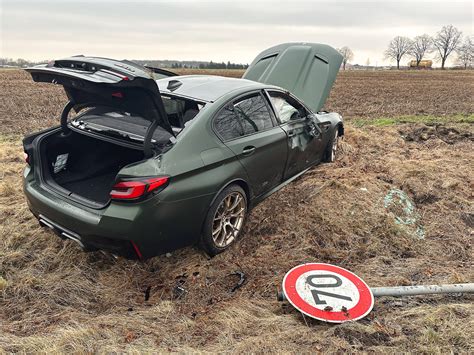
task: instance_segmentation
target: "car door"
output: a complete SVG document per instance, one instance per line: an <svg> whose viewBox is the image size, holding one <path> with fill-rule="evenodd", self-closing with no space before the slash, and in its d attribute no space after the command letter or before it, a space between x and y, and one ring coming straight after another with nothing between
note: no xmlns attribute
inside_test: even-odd
<svg viewBox="0 0 474 355"><path fill-rule="evenodd" d="M284 175L284 179L290 178L310 166L321 161L324 150L322 136L312 117L311 113L300 103L297 100L286 93L278 91L268 90L267 93L279 122L280 126L285 132L287 136L288 153L288 157Z"/></svg>
<svg viewBox="0 0 474 355"><path fill-rule="evenodd" d="M261 92L254 92L234 100L224 107L216 116L213 122L213 126L216 133L238 158L246 171L249 178L252 194L256 197L268 191L281 183L287 158L287 140L285 132L277 125L268 102L263 96Z"/></svg>

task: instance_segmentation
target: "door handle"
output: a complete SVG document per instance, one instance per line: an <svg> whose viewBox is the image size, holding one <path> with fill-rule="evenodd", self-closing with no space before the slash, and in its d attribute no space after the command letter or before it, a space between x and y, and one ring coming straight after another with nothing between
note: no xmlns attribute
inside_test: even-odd
<svg viewBox="0 0 474 355"><path fill-rule="evenodd" d="M291 130L287 132L287 136L290 138L294 136L296 135L294 134L296 134L294 130Z"/></svg>
<svg viewBox="0 0 474 355"><path fill-rule="evenodd" d="M256 147L254 146L247 146L243 149L242 154L245 155L250 155L255 151Z"/></svg>

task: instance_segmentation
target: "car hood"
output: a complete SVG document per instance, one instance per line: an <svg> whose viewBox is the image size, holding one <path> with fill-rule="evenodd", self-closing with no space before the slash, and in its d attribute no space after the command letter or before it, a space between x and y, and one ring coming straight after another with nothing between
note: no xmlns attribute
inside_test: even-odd
<svg viewBox="0 0 474 355"><path fill-rule="evenodd" d="M334 82L342 62L342 56L337 50L325 44L307 43L285 43L270 48L260 53L254 60L244 74L242 78L277 86L287 90L304 102L313 112L317 112L321 110L326 101Z"/></svg>
<svg viewBox="0 0 474 355"><path fill-rule="evenodd" d="M39 65L26 69L31 75L35 82L46 82L63 85L69 99L74 105L76 112L84 107L100 105L119 108L124 111L136 113L148 120L155 121L173 135L173 132L167 117L153 71L130 61L121 61L105 58L77 56L53 61L47 64Z"/></svg>

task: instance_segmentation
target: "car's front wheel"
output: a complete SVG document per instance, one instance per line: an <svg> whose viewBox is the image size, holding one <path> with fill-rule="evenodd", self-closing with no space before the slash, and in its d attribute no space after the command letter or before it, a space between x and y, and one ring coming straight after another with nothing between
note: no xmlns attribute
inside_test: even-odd
<svg viewBox="0 0 474 355"><path fill-rule="evenodd" d="M219 254L229 247L238 237L243 227L247 214L247 197L245 192L239 185L230 185L221 192L217 197L210 208L205 221L201 238L201 244L204 250L211 256Z"/></svg>
<svg viewBox="0 0 474 355"><path fill-rule="evenodd" d="M323 159L324 162L333 162L336 160L338 151L339 139L339 132L338 127L336 127L332 136L326 148Z"/></svg>

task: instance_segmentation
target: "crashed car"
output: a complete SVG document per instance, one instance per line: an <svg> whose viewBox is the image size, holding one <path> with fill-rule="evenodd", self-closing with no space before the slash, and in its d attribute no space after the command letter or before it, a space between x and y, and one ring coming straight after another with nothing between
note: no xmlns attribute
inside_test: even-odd
<svg viewBox="0 0 474 355"><path fill-rule="evenodd" d="M143 259L197 243L210 255L217 255L238 240L251 208L320 162L330 162L335 159L338 140L345 132L340 114L321 111L337 75L342 59L336 50L327 45L306 43L286 43L267 49L256 57L241 79L204 75L177 76L164 70L143 67L132 62L91 57L77 56L26 69L35 81L62 85L69 99L62 112L60 125L25 137L23 143L27 165L24 171L24 190L30 209L42 225L51 228L61 237L74 240L86 251L102 250L130 258Z"/></svg>

